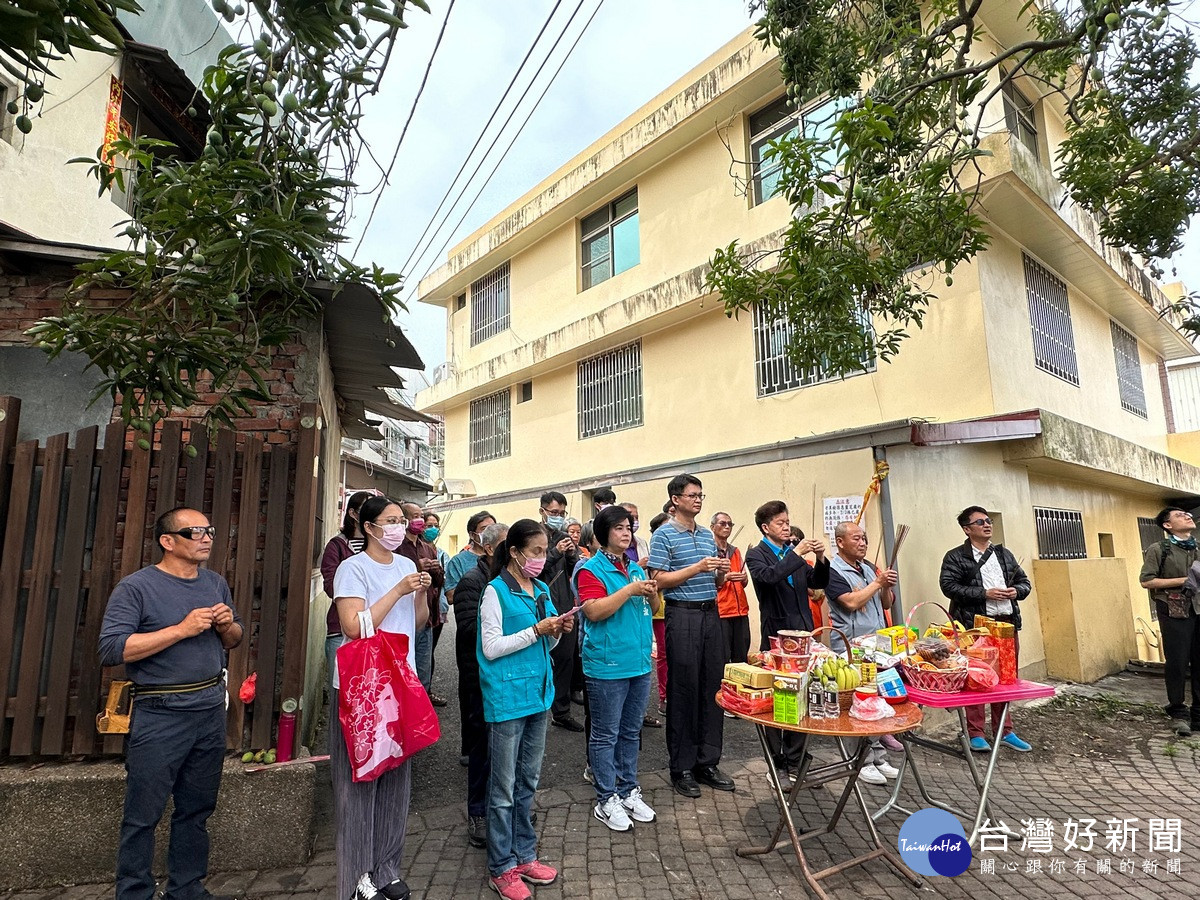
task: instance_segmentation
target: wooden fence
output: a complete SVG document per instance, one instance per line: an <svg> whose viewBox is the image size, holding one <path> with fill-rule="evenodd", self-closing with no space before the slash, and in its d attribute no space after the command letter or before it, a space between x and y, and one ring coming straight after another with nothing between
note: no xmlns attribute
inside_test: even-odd
<svg viewBox="0 0 1200 900"><path fill-rule="evenodd" d="M228 744L232 748L273 746L275 714L283 697L299 698L303 689L317 486L318 414L315 403L302 406L300 432L294 446L268 444L258 437L221 430L212 444L203 428L185 438L183 421L167 420L150 436L115 423L102 430L92 427L38 441L16 442L21 401L0 395L0 680L0 758L88 756L121 752L121 736L97 736L95 723L111 680L123 671L99 666L97 646L104 608L118 579L159 559L151 535L156 516L180 504L206 512L218 530L208 568L227 577L247 637L229 656ZM237 696L244 677L258 672L256 701L244 707ZM137 447L141 437L154 441L150 452Z"/></svg>

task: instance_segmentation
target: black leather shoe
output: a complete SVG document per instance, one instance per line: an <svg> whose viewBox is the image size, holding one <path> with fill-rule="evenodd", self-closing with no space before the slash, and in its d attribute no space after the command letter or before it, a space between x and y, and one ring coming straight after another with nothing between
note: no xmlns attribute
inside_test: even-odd
<svg viewBox="0 0 1200 900"><path fill-rule="evenodd" d="M685 772L672 778L673 786L676 792L683 796L695 799L701 797L701 791L692 772Z"/></svg>
<svg viewBox="0 0 1200 900"><path fill-rule="evenodd" d="M552 719L552 724L565 729L571 732L581 733L585 731L584 725L569 715Z"/></svg>
<svg viewBox="0 0 1200 900"><path fill-rule="evenodd" d="M411 893L409 888L405 882L401 879L397 879L389 884L379 888L379 893L387 900L409 900Z"/></svg>
<svg viewBox="0 0 1200 900"><path fill-rule="evenodd" d="M695 781L721 791L735 791L734 782L726 776L715 766L697 767L694 772Z"/></svg>

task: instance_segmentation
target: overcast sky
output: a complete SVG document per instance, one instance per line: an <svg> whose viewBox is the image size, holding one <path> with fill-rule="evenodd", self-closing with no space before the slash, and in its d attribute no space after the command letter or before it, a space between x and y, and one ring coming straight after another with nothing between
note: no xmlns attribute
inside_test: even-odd
<svg viewBox="0 0 1200 900"><path fill-rule="evenodd" d="M556 0L457 0L414 118L400 149L392 177L356 258L405 274L413 295L400 321L430 370L445 359L445 322L443 309L415 302L415 288L422 274L446 260L444 245L452 246L751 24L744 0L583 0L582 7L501 138L493 137L553 41L566 24L580 0L563 0L530 62L465 174L470 174L483 147L495 146L432 246L420 259L409 261L420 236ZM411 26L400 34L381 92L366 109L364 132L375 155L385 166L392 155L443 20L448 0L430 0L430 16L413 9L405 18ZM600 10L497 172L459 227L457 223L558 65L598 4ZM1178 273L1194 289L1200 288L1200 230L1194 225ZM359 197L350 233L356 242L366 220L372 198ZM358 182L369 189L379 178L369 160L358 168ZM461 180L449 199L462 193Z"/></svg>

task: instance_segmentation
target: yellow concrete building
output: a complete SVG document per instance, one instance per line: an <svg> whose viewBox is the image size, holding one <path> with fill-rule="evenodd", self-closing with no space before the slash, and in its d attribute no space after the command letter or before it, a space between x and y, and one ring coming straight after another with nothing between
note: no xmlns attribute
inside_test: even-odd
<svg viewBox="0 0 1200 900"><path fill-rule="evenodd" d="M817 112L786 108L776 58L745 31L464 240L420 286L420 299L447 309L446 375L417 397L418 408L446 417L445 478L460 490L442 505L450 545L461 546L469 512L485 507L504 521L537 514L538 496L551 487L567 494L573 515L590 519L591 491L611 484L620 500L638 503L644 524L663 506L668 478L686 470L704 481L705 513L727 510L736 522L734 542L744 548L759 539L752 511L767 499L784 498L794 522L810 534L825 531L825 502L862 495L879 460L892 470L864 519L871 539L890 548L896 524L912 526L899 560L902 606L942 599L936 583L942 553L964 539L954 516L970 503L993 510L1003 541L1029 569L1036 588L1023 607L1022 662L1025 673L1090 680L1149 650L1135 636L1151 629L1149 605L1136 580L1144 543L1157 537L1146 522L1165 501L1200 503L1200 469L1169 456L1165 362L1196 353L1166 314L1167 298L1128 256L1102 244L1092 218L1064 199L1051 162L1064 131L1061 108L1030 83L996 98L981 195L992 246L970 265L961 267L893 362L842 381L796 370L781 352L788 326L756 313L731 320L703 285L708 259L718 245L770 243L790 219L788 201L772 195L775 173L759 160L766 143ZM996 21L988 31L999 40L1015 39L1015 22Z"/></svg>

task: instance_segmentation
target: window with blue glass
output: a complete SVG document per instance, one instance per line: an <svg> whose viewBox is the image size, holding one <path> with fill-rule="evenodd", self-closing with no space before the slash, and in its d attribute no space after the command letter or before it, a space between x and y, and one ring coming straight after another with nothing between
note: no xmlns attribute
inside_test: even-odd
<svg viewBox="0 0 1200 900"><path fill-rule="evenodd" d="M752 202L757 205L775 196L778 191L781 172L780 164L767 152L779 140L794 136L802 125L807 138L826 141L832 137L832 128L839 115L858 101L853 97L826 98L798 111L785 95L749 117ZM837 160L828 157L822 163L831 170L837 169ZM819 207L826 199L826 195L818 190L814 201Z"/></svg>
<svg viewBox="0 0 1200 900"><path fill-rule="evenodd" d="M637 188L630 191L581 220L581 249L582 289L586 290L638 264L640 259Z"/></svg>

